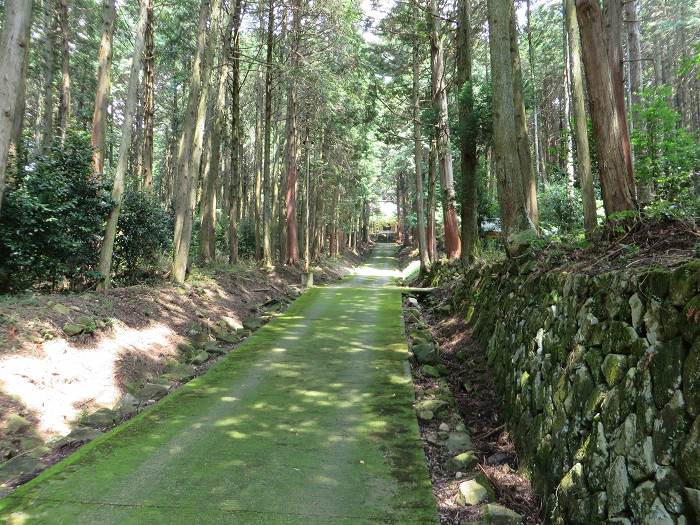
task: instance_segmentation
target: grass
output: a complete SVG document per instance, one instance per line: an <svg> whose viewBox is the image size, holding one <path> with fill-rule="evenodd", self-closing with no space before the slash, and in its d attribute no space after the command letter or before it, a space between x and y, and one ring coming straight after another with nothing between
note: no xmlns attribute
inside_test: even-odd
<svg viewBox="0 0 700 525"><path fill-rule="evenodd" d="M289 524L437 523L437 515L412 404L414 391L407 370L407 350L402 327L400 290L379 286L389 281L384 271L379 278L366 271L364 276L307 292L284 314L265 326L236 351L209 371L131 421L85 447L0 501L0 521L11 523L196 523ZM386 269L393 263L390 247L381 247L370 263Z"/></svg>

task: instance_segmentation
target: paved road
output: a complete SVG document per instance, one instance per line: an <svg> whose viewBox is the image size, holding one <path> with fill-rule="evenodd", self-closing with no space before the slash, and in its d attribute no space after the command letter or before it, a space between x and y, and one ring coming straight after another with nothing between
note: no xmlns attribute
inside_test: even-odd
<svg viewBox="0 0 700 525"><path fill-rule="evenodd" d="M193 523L362 525L380 523L437 524L437 514L412 404L413 390L407 367L407 349L402 328L400 292L387 284L395 264L393 245L378 245L371 259L358 275L335 286L312 289L295 302L286 314L269 323L214 368L131 421L85 447L0 502L0 522L16 523L105 524L189 524Z"/></svg>

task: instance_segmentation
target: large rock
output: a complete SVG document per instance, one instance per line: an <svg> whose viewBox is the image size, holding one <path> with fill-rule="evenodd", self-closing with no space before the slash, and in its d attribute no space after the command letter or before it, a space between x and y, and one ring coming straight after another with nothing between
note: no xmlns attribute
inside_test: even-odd
<svg viewBox="0 0 700 525"><path fill-rule="evenodd" d="M205 351L201 351L193 357L191 361L192 364L196 366L202 365L208 361L210 357L209 353Z"/></svg>
<svg viewBox="0 0 700 525"><path fill-rule="evenodd" d="M697 416L685 441L680 451L680 455L678 464L681 475L692 488L700 490L700 416Z"/></svg>
<svg viewBox="0 0 700 525"><path fill-rule="evenodd" d="M454 431L449 433L445 445L450 452L460 452L474 449L473 448L473 443L469 434L465 431Z"/></svg>
<svg viewBox="0 0 700 525"><path fill-rule="evenodd" d="M57 303L52 306L52 310L56 313L65 316L69 315L71 313L71 309L68 307L60 303Z"/></svg>
<svg viewBox="0 0 700 525"><path fill-rule="evenodd" d="M69 337L77 336L85 331L85 327L82 325L74 323L65 323L62 328L65 335Z"/></svg>
<svg viewBox="0 0 700 525"><path fill-rule="evenodd" d="M431 343L420 343L412 347L412 352L416 359L419 363L424 364L435 365L439 363L439 359L437 350L435 346Z"/></svg>
<svg viewBox="0 0 700 525"><path fill-rule="evenodd" d="M88 427L79 426L74 429L67 435L61 438L53 444L55 449L58 449L66 447L77 447L95 439L103 434L103 432L97 429Z"/></svg>
<svg viewBox="0 0 700 525"><path fill-rule="evenodd" d="M466 472L470 470L478 464L478 460L473 451L466 451L449 458L445 463L444 467L446 471L453 473L458 472Z"/></svg>
<svg viewBox="0 0 700 525"><path fill-rule="evenodd" d="M665 404L669 402L674 393L681 385L681 373L683 366L685 354L684 342L681 338L676 338L671 341L657 346L652 357L650 369L652 377L652 386L654 398L657 408L661 409Z"/></svg>
<svg viewBox="0 0 700 525"><path fill-rule="evenodd" d="M139 400L143 402L152 400L156 401L166 396L169 392L169 388L165 385L154 383L146 383L143 387L135 392L135 395Z"/></svg>
<svg viewBox="0 0 700 525"><path fill-rule="evenodd" d="M629 507L635 519L635 523L641 523L643 518L650 512L656 498L655 484L651 481L645 481L637 486L632 492L629 499Z"/></svg>
<svg viewBox="0 0 700 525"><path fill-rule="evenodd" d="M608 515L612 517L624 511L627 507L627 496L630 490L630 483L626 464L625 457L620 455L613 459L608 470L608 481L607 485L608 503Z"/></svg>
<svg viewBox="0 0 700 525"><path fill-rule="evenodd" d="M446 401L439 399L427 399L416 402L415 407L417 412L431 411L435 414L438 414L448 407L448 403Z"/></svg>
<svg viewBox="0 0 700 525"><path fill-rule="evenodd" d="M661 411L658 419L655 420L654 425L653 444L657 463L664 465L671 465L676 456L676 452L681 440L686 433L688 428L688 424L685 416L685 404L682 393L678 389L671 399Z"/></svg>
<svg viewBox="0 0 700 525"><path fill-rule="evenodd" d="M692 346L683 366L683 392L687 407L688 413L693 417L700 415L700 339Z"/></svg>
<svg viewBox="0 0 700 525"><path fill-rule="evenodd" d="M109 428L115 425L121 418L118 412L107 408L102 408L91 414L86 415L80 419L80 425L98 429Z"/></svg>
<svg viewBox="0 0 700 525"><path fill-rule="evenodd" d="M605 358L602 365L602 372L608 385L612 387L621 381L625 374L627 369L626 363L628 358L624 355L616 354L608 354Z"/></svg>
<svg viewBox="0 0 700 525"><path fill-rule="evenodd" d="M0 464L0 483L10 481L33 473L44 468L45 464L38 459L25 455L20 455Z"/></svg>
<svg viewBox="0 0 700 525"><path fill-rule="evenodd" d="M501 505L493 503L485 506L484 511L482 515L482 519L485 523L493 525L520 525L523 520L522 516L516 512Z"/></svg>

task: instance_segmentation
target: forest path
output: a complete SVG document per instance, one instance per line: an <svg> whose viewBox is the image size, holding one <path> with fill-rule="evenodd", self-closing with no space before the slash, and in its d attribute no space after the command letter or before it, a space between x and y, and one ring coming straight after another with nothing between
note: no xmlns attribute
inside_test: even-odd
<svg viewBox="0 0 700 525"><path fill-rule="evenodd" d="M218 365L134 419L85 447L0 501L0 522L16 523L127 524L163 523L316 524L437 523L435 504L412 403L415 396L408 368L399 289L386 285L395 273L394 245L379 245L358 275L333 286L311 289L283 315L266 325Z"/></svg>

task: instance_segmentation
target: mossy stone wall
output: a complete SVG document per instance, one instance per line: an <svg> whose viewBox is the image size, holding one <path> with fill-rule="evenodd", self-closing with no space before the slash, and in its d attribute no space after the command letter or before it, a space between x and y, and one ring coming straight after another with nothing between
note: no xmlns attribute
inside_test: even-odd
<svg viewBox="0 0 700 525"><path fill-rule="evenodd" d="M616 271L593 276L556 270L541 271L536 264L510 261L468 271L453 289L453 308L468 317L476 338L486 350L506 418L522 456L530 468L536 488L545 498L548 523L575 524L613 523L673 525L700 523L700 261L690 262L674 270L658 269ZM430 274L434 285L455 268L442 266Z"/></svg>

